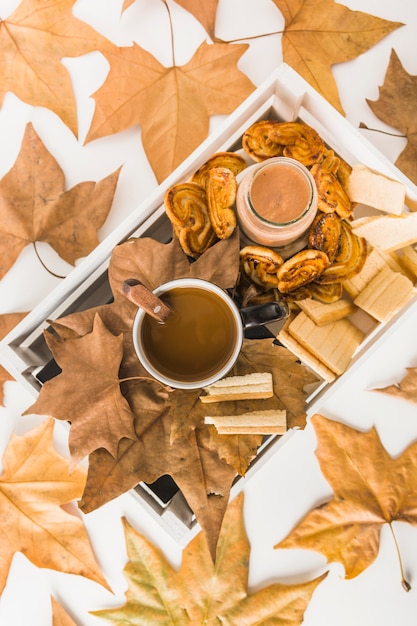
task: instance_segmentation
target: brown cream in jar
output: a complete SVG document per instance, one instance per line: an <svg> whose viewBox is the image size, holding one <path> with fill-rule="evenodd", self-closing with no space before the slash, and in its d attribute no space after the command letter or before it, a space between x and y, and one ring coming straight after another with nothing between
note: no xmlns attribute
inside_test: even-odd
<svg viewBox="0 0 417 626"><path fill-rule="evenodd" d="M236 211L242 239L245 245L258 244L274 248L286 259L307 245L308 230L316 215L318 202L316 185L310 171L298 161L284 157L274 157L250 166L238 175L238 188L236 198Z"/></svg>
<svg viewBox="0 0 417 626"><path fill-rule="evenodd" d="M254 177L250 191L250 199L255 210L262 218L274 223L288 223L298 218L304 211L310 200L311 194L311 188L302 173L293 167L286 165L271 164L271 166L263 169Z"/></svg>

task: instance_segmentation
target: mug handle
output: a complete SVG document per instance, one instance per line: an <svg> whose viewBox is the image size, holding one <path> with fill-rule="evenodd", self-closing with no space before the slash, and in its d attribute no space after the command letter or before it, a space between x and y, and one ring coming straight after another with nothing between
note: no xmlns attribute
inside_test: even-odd
<svg viewBox="0 0 417 626"><path fill-rule="evenodd" d="M264 304L254 305L240 309L240 313L244 329L249 329L265 325L272 322L282 320L288 318L289 314L289 308L287 303L283 301L280 302L276 301L265 303Z"/></svg>

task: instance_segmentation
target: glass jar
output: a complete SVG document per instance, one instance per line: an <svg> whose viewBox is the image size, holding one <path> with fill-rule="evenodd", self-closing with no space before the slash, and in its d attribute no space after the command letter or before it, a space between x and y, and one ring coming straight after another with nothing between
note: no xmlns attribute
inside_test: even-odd
<svg viewBox="0 0 417 626"><path fill-rule="evenodd" d="M313 178L309 170L299 162L293 159L284 157L274 157L248 167L239 174L236 201L237 216L244 244L259 244L275 249L286 258L305 247L308 241L308 231L317 213L317 189Z"/></svg>

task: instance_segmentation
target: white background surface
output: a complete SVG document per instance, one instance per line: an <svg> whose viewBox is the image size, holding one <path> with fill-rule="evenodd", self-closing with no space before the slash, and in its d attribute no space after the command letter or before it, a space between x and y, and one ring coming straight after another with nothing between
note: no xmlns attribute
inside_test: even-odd
<svg viewBox="0 0 417 626"><path fill-rule="evenodd" d="M126 514L133 524L163 550L174 565L181 563L181 549L152 519L141 513L132 497L127 494L83 518L103 571L115 595L90 580L36 568L22 554L15 555L4 594L0 600L0 624L6 626L50 626L51 620L50 594L56 596L79 626L96 626L104 622L88 614L90 610L123 604L126 585L122 572L126 557L120 517ZM245 522L251 543L250 586L255 590L275 579L289 584L314 577L328 568L322 555L300 551L275 551L271 547L282 539L309 509L332 492L321 474L314 452L315 444L314 430L308 425L304 431L296 433L245 485ZM82 146L52 112L27 106L8 93L0 112L0 177L11 168L18 153L25 125L29 120L65 172L68 188L80 180L101 179L124 163L113 208L99 238L103 238L157 186L140 144L140 127ZM353 581L345 580L342 565L331 564L329 577L318 587L304 617L305 626L370 626L415 625L417 610L417 528L398 523L396 530L407 576L414 588L408 594L402 589L395 548L387 527L382 531L380 552L375 563ZM387 451L396 456L417 437L417 406L369 393L369 388L400 380L407 366L417 366L416 311L350 376L344 387L317 408L324 416L337 418L363 430L375 424ZM346 116L356 128L362 120L370 127L387 128L372 113L365 101L378 99L378 87L382 85L392 48L396 51L406 71L417 75L417 6L414 0L349 0L347 7L406 24L354 61L333 67ZM132 39L154 54L162 64L170 64L170 40L168 20L163 4L154 0L139 0L120 18L122 0L81 0L75 4L74 13L119 45L130 45ZM44 272L28 247L0 285L0 313L31 310L44 298L58 282ZM270 0L220 0L216 33L221 38L230 39L283 29L283 18ZM106 77L106 65L97 53L65 62L73 77L82 135L87 132L95 104L90 96ZM20 415L34 400L17 382L6 383L6 406L0 408L0 453L5 447L12 431L20 435L38 423L40 418ZM247 41L250 45L239 65L257 86L282 62L280 34ZM191 16L171 2L178 64L186 63L206 35ZM402 139L362 131L393 162L406 144ZM44 245L44 253L57 272L67 272L71 269ZM5 18L19 2L0 0L0 17ZM66 454L66 431L58 426L56 434L58 448ZM212 119L213 128L219 119Z"/></svg>

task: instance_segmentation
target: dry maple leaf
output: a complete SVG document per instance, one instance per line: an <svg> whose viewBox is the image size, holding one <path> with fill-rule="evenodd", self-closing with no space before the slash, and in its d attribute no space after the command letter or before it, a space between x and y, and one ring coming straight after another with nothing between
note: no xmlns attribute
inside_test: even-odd
<svg viewBox="0 0 417 626"><path fill-rule="evenodd" d="M199 21L206 31L211 39L213 40L215 36L215 26L218 3L218 0L205 0L204 3L194 0L175 0L179 5L189 12Z"/></svg>
<svg viewBox="0 0 417 626"><path fill-rule="evenodd" d="M51 598L52 604L52 626L77 626L77 625L68 614L60 604L53 597Z"/></svg>
<svg viewBox="0 0 417 626"><path fill-rule="evenodd" d="M129 585L124 606L113 609L96 611L92 613L112 624L128 623L134 626L148 626L152 624L183 626L197 625L250 626L295 626L302 623L304 614L314 592L326 575L298 585L271 584L252 594L248 593L248 580L250 549L243 522L243 495L241 494L230 503L223 523L215 563L211 559L203 534L199 533L185 549L179 571L174 570L162 553L142 536L124 519L126 541L129 560L124 571Z"/></svg>
<svg viewBox="0 0 417 626"><path fill-rule="evenodd" d="M276 548L300 548L313 550L323 553L330 562L340 562L344 564L347 579L354 578L372 564L378 554L380 533L383 525L388 524L393 532L392 522L405 522L417 527L417 443L412 444L396 459L391 458L382 445L375 428L367 432L360 432L343 424L325 418L317 413L312 419L318 442L316 454L324 476L334 490L334 498L309 512L304 518ZM403 586L408 590L409 586L402 572Z"/></svg>
<svg viewBox="0 0 417 626"><path fill-rule="evenodd" d="M410 76L403 67L395 51L392 49L389 65L386 72L383 86L379 90L379 98L375 101L366 100L368 104L376 116L388 125L397 129L407 138L407 145L396 160L396 166L406 174L417 185L417 126L416 115L417 89L417 76Z"/></svg>
<svg viewBox="0 0 417 626"><path fill-rule="evenodd" d="M406 368L406 374L400 382L383 388L375 389L375 391L386 394L417 404L417 367Z"/></svg>
<svg viewBox="0 0 417 626"><path fill-rule="evenodd" d="M26 313L20 313L16 313L4 314L0 315L0 339L2 339L25 317ZM10 380L14 380L7 370L0 366L0 404L3 404L4 400L4 395L3 386L5 382Z"/></svg>
<svg viewBox="0 0 417 626"><path fill-rule="evenodd" d="M49 415L71 423L69 445L72 456L77 462L99 447L104 447L116 458L119 440L124 437L136 439L133 423L133 414L120 389L119 370L123 352L123 335L114 336L104 325L97 313L92 332L81 337L64 341L60 338L46 333L47 344L63 372L45 383L36 401L26 412Z"/></svg>
<svg viewBox="0 0 417 626"><path fill-rule="evenodd" d="M104 49L111 44L90 26L75 17L72 12L74 0L22 0L11 15L0 18L0 107L6 93L10 91L29 105L46 107L54 111L73 132L77 135L77 122L76 105L69 72L62 63L62 57L77 57L93 51Z"/></svg>
<svg viewBox="0 0 417 626"><path fill-rule="evenodd" d="M85 528L80 518L64 511L62 505L80 497L85 484L85 469L77 468L69 474L68 461L55 452L52 441L54 420L46 419L37 427L20 438L13 434L3 455L3 472L0 477L1 552L0 557L0 595L5 586L11 561L15 552L20 551L36 566L84 576L109 588L95 560Z"/></svg>
<svg viewBox="0 0 417 626"><path fill-rule="evenodd" d="M238 60L247 49L247 44L235 45L202 43L190 61L183 66L163 67L154 56L136 44L131 47L119 48L105 54L110 66L110 71L104 83L94 95L96 105L91 127L87 137L89 141L124 130L137 124L141 124L143 146L155 175L159 182L166 178L208 135L210 115L229 114L253 91L254 85L237 67Z"/></svg>
<svg viewBox="0 0 417 626"><path fill-rule="evenodd" d="M68 190L64 190L65 182L64 174L54 157L50 154L31 125L27 124L21 149L14 166L0 181L0 279L11 268L21 252L27 245L42 241L49 243L64 260L71 264L93 250L98 243L97 231L103 224L111 207L119 174L118 170L97 183L89 181L80 183Z"/></svg>
<svg viewBox="0 0 417 626"><path fill-rule="evenodd" d="M282 38L283 60L302 76L337 109L343 112L336 83L331 72L331 65L352 60L366 51L391 32L404 24L389 21L358 11L354 11L332 0L272 0L285 18L285 28Z"/></svg>

